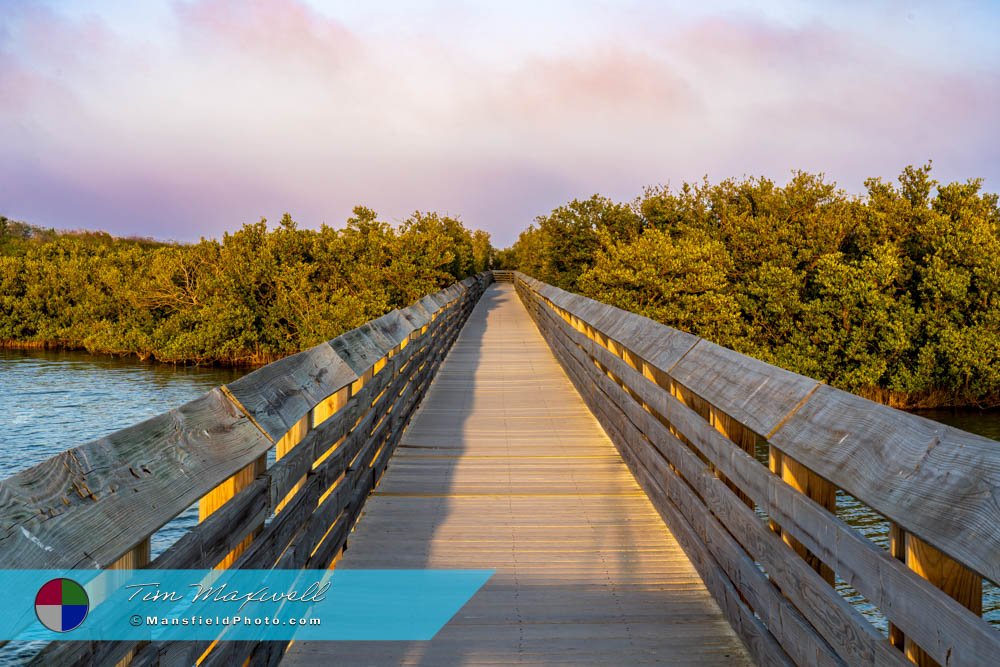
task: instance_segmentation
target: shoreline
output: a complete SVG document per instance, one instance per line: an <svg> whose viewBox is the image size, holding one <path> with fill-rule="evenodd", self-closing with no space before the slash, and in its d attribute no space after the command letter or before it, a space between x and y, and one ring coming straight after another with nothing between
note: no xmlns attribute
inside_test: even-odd
<svg viewBox="0 0 1000 667"><path fill-rule="evenodd" d="M145 354L134 351L92 350L81 343L62 341L32 341L0 340L0 350L40 351L47 352L77 352L97 357L109 357L119 359L133 358L142 363L194 367L228 369L256 369L298 352L291 352L287 355L273 355L250 357L244 359L192 358L164 359L151 352Z"/></svg>
<svg viewBox="0 0 1000 667"><path fill-rule="evenodd" d="M122 359L133 358L142 363L175 366L227 369L242 369L251 371L283 358L283 356L254 357L230 360L209 358L162 359L151 353L145 355L132 351L90 350L84 344L67 341L32 341L0 340L0 349L28 351L68 352L78 352L97 357L101 356ZM964 400L952 393L944 390L936 389L907 394L873 386L857 392L848 392L876 403L904 411L918 413L925 411L976 411L984 413L1000 413L1000 396L987 397L979 402Z"/></svg>

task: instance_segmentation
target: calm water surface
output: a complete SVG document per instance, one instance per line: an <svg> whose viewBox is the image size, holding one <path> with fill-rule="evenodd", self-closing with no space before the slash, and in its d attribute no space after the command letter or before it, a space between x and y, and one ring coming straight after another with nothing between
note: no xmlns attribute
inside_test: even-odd
<svg viewBox="0 0 1000 667"><path fill-rule="evenodd" d="M887 551L889 547L889 526L885 518L843 491L838 491L837 513L839 517ZM918 412L921 416L996 440L1000 440L1000 412L935 410ZM838 578L837 587L872 623L884 633L888 633L888 623L880 611L851 587ZM1000 588L984 579L983 617L994 626L1000 628Z"/></svg>
<svg viewBox="0 0 1000 667"><path fill-rule="evenodd" d="M76 353L58 352L31 352L0 350L0 478L10 476L61 452L180 405L221 384L232 381L243 372L223 369L178 367ZM888 543L888 527L883 518L846 494L839 494L838 515L881 546ZM921 413L926 417L1000 441L1000 413L942 411ZM152 537L152 550L155 557L198 521L195 505ZM842 581L837 587L878 627L885 631L885 618L871 605ZM983 614L994 624L1000 624L1000 590L987 583ZM0 666L17 664L35 648L23 645L0 648Z"/></svg>
<svg viewBox="0 0 1000 667"><path fill-rule="evenodd" d="M220 385L234 380L244 372L224 369L188 367L144 363L137 360L95 356L77 352L12 351L0 349L0 479L35 465L64 450L85 443L183 404ZM151 546L154 557L175 541L190 527L197 523L197 508L195 504L151 537ZM0 666L23 664L41 648L37 642L13 642L0 649Z"/></svg>

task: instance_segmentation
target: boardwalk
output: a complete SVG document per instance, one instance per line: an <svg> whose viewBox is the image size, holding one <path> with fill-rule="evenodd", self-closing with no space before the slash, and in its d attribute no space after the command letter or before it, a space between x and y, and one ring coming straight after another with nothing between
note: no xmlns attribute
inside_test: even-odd
<svg viewBox="0 0 1000 667"><path fill-rule="evenodd" d="M690 563L553 356L508 282L491 285L476 307L405 434L380 485L367 504L338 568L495 568L496 575L431 642L302 642L293 644L284 658L287 665L612 664L750 664L743 648Z"/></svg>

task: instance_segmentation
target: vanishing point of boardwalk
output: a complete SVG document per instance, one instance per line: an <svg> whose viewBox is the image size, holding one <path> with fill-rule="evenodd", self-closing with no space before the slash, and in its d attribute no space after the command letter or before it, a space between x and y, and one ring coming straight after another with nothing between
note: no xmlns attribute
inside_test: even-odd
<svg viewBox="0 0 1000 667"><path fill-rule="evenodd" d="M292 644L284 660L289 665L612 664L750 664L743 647L687 558L552 354L510 283L495 283L480 299L409 426L381 483L368 502L338 568L494 568L497 573L431 642L304 642Z"/></svg>
<svg viewBox="0 0 1000 667"><path fill-rule="evenodd" d="M497 573L435 637L427 642L240 641L209 638L146 642L135 639L51 642L32 660L36 665L116 664L132 655L136 666L195 664L210 667L249 664L438 665L471 664L717 664L981 667L1000 655L1000 633L983 617L985 581L1000 582L999 454L995 441L882 406L664 325L509 271L477 275L298 354L263 367L176 409L74 448L0 482L0 555L7 569L87 567L284 569L483 568ZM884 517L890 543L879 545L838 517L839 489ZM150 536L197 501L201 521L154 558ZM882 628L841 595L840 580L881 610Z"/></svg>

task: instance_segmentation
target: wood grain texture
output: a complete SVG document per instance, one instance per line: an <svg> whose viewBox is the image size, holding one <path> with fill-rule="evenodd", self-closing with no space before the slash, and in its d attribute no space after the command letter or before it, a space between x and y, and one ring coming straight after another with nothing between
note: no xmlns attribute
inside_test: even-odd
<svg viewBox="0 0 1000 667"><path fill-rule="evenodd" d="M356 379L355 371L326 343L267 365L226 385L227 390L274 441L278 440L308 413L316 404Z"/></svg>
<svg viewBox="0 0 1000 667"><path fill-rule="evenodd" d="M353 382L357 395L332 397L315 373L323 350L287 363L290 378L258 376L259 393L238 386L252 407L217 392L214 405L228 409L231 425L203 436L225 441L233 427L254 435L254 447L236 452L245 467L285 433L284 457L263 475L251 475L205 520L152 565L207 563L243 542L292 489L284 509L239 556L236 567L387 566L487 566L499 561L503 575L440 639L422 647L367 644L335 655L320 641L294 645L288 661L301 664L345 656L373 664L498 662L627 664L665 655L695 664L749 656L763 664L900 664L906 653L920 664L977 665L1000 653L998 634L977 617L982 581L969 567L995 578L998 461L994 443L847 395L590 300L516 274L514 284L492 287L465 331L461 328L488 277L472 278L389 314L327 345L345 388ZM128 445L90 446L85 465L63 461L64 473L49 466L49 484L0 485L0 517L33 487L41 529L67 512L95 523L92 506L115 508L113 484ZM894 553L883 552L832 515L834 483L894 520ZM43 664L113 663L137 648L126 642L72 642L43 652ZM892 643L881 637L827 584L833 570L885 612L892 623ZM278 664L287 646L223 641L209 655L206 664ZM139 647L134 664L191 664L209 643L177 643ZM182 428L149 420L149 442L184 437ZM768 435L774 473L752 456L761 436ZM17 514L0 525L13 552L28 550L16 540ZM703 605L709 591L745 645L741 646L718 612L683 605ZM808 564L753 513L759 506ZM677 588L672 582L680 564L701 576ZM118 559L146 538L117 537ZM663 542L663 518L689 556ZM57 509L55 488L82 499ZM219 465L214 484L241 469ZM190 410L192 424L211 409ZM566 371L552 374L553 353ZM551 346L537 349L540 330ZM602 638L583 651L584 637ZM310 418L317 405L328 419ZM340 558L350 535L353 548Z"/></svg>
<svg viewBox="0 0 1000 667"><path fill-rule="evenodd" d="M982 577L971 571L932 546L913 535L905 535L905 562L913 571L930 582L978 616L982 614L982 605L983 583ZM912 635L904 639L905 651L909 659L921 666L939 665L932 653L923 649L917 642L917 638ZM950 655L946 655L945 664L951 664ZM987 657L996 653L989 654L983 653L981 657Z"/></svg>
<svg viewBox="0 0 1000 667"><path fill-rule="evenodd" d="M649 407L667 424L680 429L706 462L711 460L714 469L741 488L749 490L754 499L770 516L788 524L793 534L803 536L818 557L834 566L845 579L882 609L894 620L906 625L922 641L933 647L934 655L947 664L980 664L1000 650L997 633L975 616L853 531L827 511L833 504L828 484L822 491L823 508L772 475L748 453L737 455L732 443L714 433L709 424L720 427L709 403L701 415L663 391L664 382L644 366L643 373L636 372L627 350L610 346L615 353L592 342L558 317L552 313L550 326L561 330L557 336L573 341L579 349L588 352L626 386L628 391L617 395L620 400L632 399L635 408ZM970 600L977 597L966 571L949 577L964 594L955 596ZM781 460L780 450L771 447L773 463ZM893 622L897 645L902 633ZM586 381L593 383L604 380L595 377ZM530 290L521 289L529 301ZM543 311L528 305L533 312ZM728 426L718 429L726 434Z"/></svg>
<svg viewBox="0 0 1000 667"><path fill-rule="evenodd" d="M928 543L994 581L1000 580L1000 531L995 530L1000 523L1000 453L995 442L912 414L903 413L823 385L770 439L775 446Z"/></svg>
<svg viewBox="0 0 1000 667"><path fill-rule="evenodd" d="M696 564L708 559L718 569L699 568L703 578L725 611L730 622L759 664L781 664L790 658L799 665L839 665L843 662L771 583L737 542L672 470L667 463L646 441L615 404L588 376L592 372L556 337L553 347L563 351L557 355L642 486L667 523L676 532L691 538L680 542Z"/></svg>
<svg viewBox="0 0 1000 667"><path fill-rule="evenodd" d="M761 436L767 436L820 384L815 380L792 373L706 341L702 340L672 368L662 368L672 379Z"/></svg>
<svg viewBox="0 0 1000 667"><path fill-rule="evenodd" d="M496 567L499 572L431 642L295 642L284 659L286 664L471 664L480 661L506 664L558 662L626 665L658 660L679 664L748 664L746 655L688 561L545 345L508 283L490 287L441 366L351 536L350 546L337 567Z"/></svg>
<svg viewBox="0 0 1000 667"><path fill-rule="evenodd" d="M829 513L828 508L815 503L772 474L751 456L738 450L691 407L683 404L656 384L604 350L599 358L631 387L641 403L649 406L681 432L702 457L748 493L763 510L781 522L811 550L836 569L842 577L897 622L904 625L944 663L972 665L981 664L985 657L1000 653L1000 639L995 631L920 577ZM562 334L582 348L587 341L578 333L551 318L554 327L562 327Z"/></svg>
<svg viewBox="0 0 1000 667"><path fill-rule="evenodd" d="M593 382L609 397L609 402L620 407L637 434L649 439L665 458L673 464L719 519L747 550L751 557L760 563L816 629L849 664L902 664L902 657L845 601L773 534L736 495L658 421L628 397L624 390L602 373L593 373Z"/></svg>
<svg viewBox="0 0 1000 667"><path fill-rule="evenodd" d="M781 478L793 489L811 499L831 513L836 513L836 487L832 484L796 461L789 455L783 454L781 458ZM835 584L835 574L832 568L822 560L820 556L805 546L788 531L782 531L783 539L831 585Z"/></svg>
<svg viewBox="0 0 1000 667"><path fill-rule="evenodd" d="M284 456L262 475L249 475L227 492L228 502L215 502L199 524L158 557L151 566L168 569L205 568L214 564L240 544L245 548L234 565L238 567L271 567L284 549L286 564L305 565L317 541L333 526L322 545L327 555L341 548L374 481L374 473L359 464L355 473L346 475L343 487L327 497L316 511L319 495L348 468L358 451L368 448L373 455L372 439L395 442L448 344L452 341L478 295L482 280L471 290L462 290L464 302L444 299L430 301L435 307L435 322L426 327L425 335L415 336L416 325L431 319L423 305L400 318L408 344L388 361L350 401L342 390L312 406L321 408L322 420L314 424L308 412L300 418L282 444ZM113 664L136 650L136 642L62 642L50 644L32 662L35 665ZM178 642L140 647L133 664L192 664L202 655L210 642ZM284 391L294 404L305 396L312 400L330 387L317 388L318 382L295 390L295 385L267 380L267 392L280 406ZM262 453L270 446L270 440L219 390L211 398L229 410L234 420L240 421ZM247 539L301 481L300 492L290 497L284 510L252 544ZM391 453L382 447L379 465L383 470ZM234 649L219 643L220 655L231 655ZM181 409L188 418L194 410L187 406ZM381 425L374 434L370 428L381 420ZM316 527L309 532L302 529L307 523ZM297 369L309 366L296 359ZM316 377L307 370L299 377ZM340 445L331 453L330 446L339 441ZM206 438L212 433L206 428L201 430ZM215 483L228 477L218 474ZM251 644L236 651L253 649ZM192 428L201 424L195 419Z"/></svg>
<svg viewBox="0 0 1000 667"><path fill-rule="evenodd" d="M6 568L106 567L217 485L267 451L272 443L217 389L170 412L63 453L0 483L0 553Z"/></svg>

